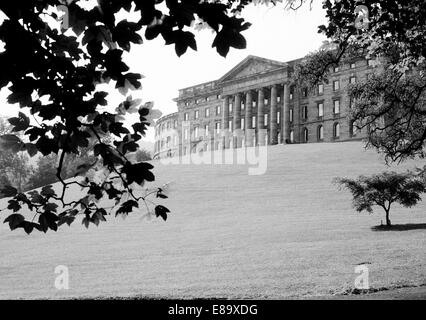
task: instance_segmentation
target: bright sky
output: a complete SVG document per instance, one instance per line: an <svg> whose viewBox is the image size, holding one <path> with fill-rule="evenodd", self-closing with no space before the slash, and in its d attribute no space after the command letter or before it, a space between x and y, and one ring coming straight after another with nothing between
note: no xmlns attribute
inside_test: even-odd
<svg viewBox="0 0 426 320"><path fill-rule="evenodd" d="M164 41L161 37L138 46L133 46L129 54L125 55L125 60L130 67L130 71L140 73L144 75L142 90L133 93L133 97L139 97L145 101L154 101L154 107L166 114L177 111L177 105L171 100L178 96L179 89L220 78L248 55L254 55L281 61L287 61L302 57L312 51L317 50L326 38L317 32L318 26L325 23L325 13L322 8L321 1L314 1L312 9L307 4L297 11L285 10L281 4L276 7L256 6L251 5L242 12L242 17L253 25L243 33L247 41L247 49L243 50L231 49L226 58L221 57L211 45L215 34L208 30L199 31L196 35L198 49L197 53L190 48L181 58L176 56L173 45L165 46ZM9 90L1 90L0 95L0 115L11 116L17 115L19 107L7 105L6 98ZM108 101L115 107L125 98L118 93L113 93ZM147 134L146 140L154 142L153 128Z"/></svg>

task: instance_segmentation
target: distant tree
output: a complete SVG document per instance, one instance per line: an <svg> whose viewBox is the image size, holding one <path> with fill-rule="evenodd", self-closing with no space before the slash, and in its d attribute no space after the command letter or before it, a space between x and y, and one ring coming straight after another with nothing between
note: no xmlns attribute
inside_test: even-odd
<svg viewBox="0 0 426 320"><path fill-rule="evenodd" d="M0 147L0 186L11 185L15 187L20 192L24 191L26 188L27 181L32 171L32 167L29 162L29 158L26 153L22 152L12 152L8 150L2 150ZM10 125L4 119L0 118L0 136L3 135L10 134L14 128Z"/></svg>
<svg viewBox="0 0 426 320"><path fill-rule="evenodd" d="M53 184L53 183L57 182L56 171L57 164L58 158L56 154L52 154L44 157L40 157L37 161L34 172L30 177L28 183L28 189L30 190Z"/></svg>
<svg viewBox="0 0 426 320"><path fill-rule="evenodd" d="M359 212L366 211L372 214L373 210L373 206L379 206L385 211L386 225L391 227L391 221L389 216L392 203L398 203L405 207L411 207L417 204L421 199L421 194L426 192L426 188L424 182L420 179L418 175L411 172L404 173L388 172L384 172L380 174L376 174L369 177L365 176L359 176L356 180L345 178L338 178L334 181L351 192L353 197L353 207Z"/></svg>
<svg viewBox="0 0 426 320"><path fill-rule="evenodd" d="M152 157L150 152L144 149L140 149L136 152L135 157L137 162L147 161L152 160Z"/></svg>

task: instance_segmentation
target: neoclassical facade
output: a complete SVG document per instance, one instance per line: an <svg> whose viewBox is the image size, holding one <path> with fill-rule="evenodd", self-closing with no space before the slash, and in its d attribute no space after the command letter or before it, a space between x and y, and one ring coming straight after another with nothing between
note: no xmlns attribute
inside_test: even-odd
<svg viewBox="0 0 426 320"><path fill-rule="evenodd" d="M302 59L286 62L281 62L254 56L249 56L219 79L179 90L179 96L175 99L178 111L160 118L155 125L155 145L154 158L159 158L184 155L194 152L243 147L268 144L273 145L278 144L345 141L362 138L363 133L356 130L347 116L351 103L347 93L347 84L354 83L372 72L373 64L369 60L357 58L352 61L332 68L328 83L319 84L315 90L298 87L292 83L290 75L295 66Z"/></svg>

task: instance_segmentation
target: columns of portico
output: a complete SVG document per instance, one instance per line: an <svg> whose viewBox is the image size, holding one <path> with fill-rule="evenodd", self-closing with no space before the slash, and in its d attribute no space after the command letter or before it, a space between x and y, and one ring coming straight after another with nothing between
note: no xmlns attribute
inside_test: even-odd
<svg viewBox="0 0 426 320"><path fill-rule="evenodd" d="M289 84L285 82L284 86L283 95L283 103L282 110L281 115L282 113L281 130L282 140L283 144L286 144L289 140L289 136L288 119L289 113L290 93Z"/></svg>
<svg viewBox="0 0 426 320"><path fill-rule="evenodd" d="M224 96L223 98L222 117L222 132L223 136L222 141L222 145L223 149L228 148L229 148L229 138L228 140L229 132L229 96Z"/></svg>
<svg viewBox="0 0 426 320"><path fill-rule="evenodd" d="M278 139L277 134L278 131L277 126L277 87L276 85L272 85L271 90L271 106L270 121L269 142L272 146L278 143Z"/></svg>

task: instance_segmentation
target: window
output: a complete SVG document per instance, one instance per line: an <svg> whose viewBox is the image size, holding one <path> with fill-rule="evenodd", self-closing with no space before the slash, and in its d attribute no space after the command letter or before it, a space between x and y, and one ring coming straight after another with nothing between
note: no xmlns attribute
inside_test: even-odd
<svg viewBox="0 0 426 320"><path fill-rule="evenodd" d="M280 124L281 114L279 110L277 113L277 124Z"/></svg>
<svg viewBox="0 0 426 320"><path fill-rule="evenodd" d="M210 115L210 109L208 108L206 109L205 110L205 117L209 117Z"/></svg>
<svg viewBox="0 0 426 320"><path fill-rule="evenodd" d="M367 62L368 67L373 67L375 63L375 60L371 59L368 59Z"/></svg>
<svg viewBox="0 0 426 320"><path fill-rule="evenodd" d="M293 143L294 141L294 132L292 129L290 132L290 142Z"/></svg>
<svg viewBox="0 0 426 320"><path fill-rule="evenodd" d="M304 142L308 142L309 134L308 129L306 128L304 128L303 132Z"/></svg>
<svg viewBox="0 0 426 320"><path fill-rule="evenodd" d="M221 107L220 106L216 106L216 115L220 115L221 113Z"/></svg>
<svg viewBox="0 0 426 320"><path fill-rule="evenodd" d="M323 117L324 115L324 105L321 101L321 103L318 103L318 117Z"/></svg>
<svg viewBox="0 0 426 320"><path fill-rule="evenodd" d="M281 101L281 96L277 96L277 102L280 103Z"/></svg>
<svg viewBox="0 0 426 320"><path fill-rule="evenodd" d="M186 127L184 130L184 139L187 140L188 140L188 130Z"/></svg>
<svg viewBox="0 0 426 320"><path fill-rule="evenodd" d="M340 71L340 70L339 66L334 66L333 71L336 73Z"/></svg>
<svg viewBox="0 0 426 320"><path fill-rule="evenodd" d="M240 122L240 127L241 129L245 129L245 120L243 117Z"/></svg>
<svg viewBox="0 0 426 320"><path fill-rule="evenodd" d="M318 129L317 134L318 140L321 141L324 139L324 130L322 125L319 125L317 131Z"/></svg>
<svg viewBox="0 0 426 320"><path fill-rule="evenodd" d="M194 138L197 138L199 135L199 128L197 127L195 127L194 132Z"/></svg>
<svg viewBox="0 0 426 320"><path fill-rule="evenodd" d="M294 118L293 113L293 109L289 109L289 122L292 123L294 119L292 118Z"/></svg>
<svg viewBox="0 0 426 320"><path fill-rule="evenodd" d="M294 93L294 89L293 86L290 90L289 99L292 100L293 100Z"/></svg>
<svg viewBox="0 0 426 320"><path fill-rule="evenodd" d="M319 84L318 87L318 94L323 94L324 92L324 84Z"/></svg>
<svg viewBox="0 0 426 320"><path fill-rule="evenodd" d="M339 114L340 112L340 100L334 100L333 105L333 113L335 114Z"/></svg>
<svg viewBox="0 0 426 320"><path fill-rule="evenodd" d="M189 114L188 113L184 113L184 121L188 121L189 119Z"/></svg>
<svg viewBox="0 0 426 320"><path fill-rule="evenodd" d="M340 82L339 80L335 80L334 82L333 80L333 90L336 91L340 89Z"/></svg>
<svg viewBox="0 0 426 320"><path fill-rule="evenodd" d="M256 106L256 102L254 99L252 102L252 107L255 108Z"/></svg>
<svg viewBox="0 0 426 320"><path fill-rule="evenodd" d="M245 110L245 103L243 100L241 103L241 110Z"/></svg>
<svg viewBox="0 0 426 320"><path fill-rule="evenodd" d="M230 120L228 122L228 127L230 132L232 132L233 126L233 122L234 121Z"/></svg>
<svg viewBox="0 0 426 320"><path fill-rule="evenodd" d="M173 138L173 144L175 147L178 143L178 138L179 137L175 136Z"/></svg>
<svg viewBox="0 0 426 320"><path fill-rule="evenodd" d="M185 102L185 106L189 106L191 104L188 102L189 101Z"/></svg>
<svg viewBox="0 0 426 320"><path fill-rule="evenodd" d="M350 68L353 69L357 68L356 67L356 63L354 62L353 62L350 64Z"/></svg>
<svg viewBox="0 0 426 320"><path fill-rule="evenodd" d="M209 125L207 124L204 126L205 136L208 136L209 132Z"/></svg>
<svg viewBox="0 0 426 320"><path fill-rule="evenodd" d="M197 110L195 110L194 115L194 119L198 119L199 117L199 111Z"/></svg>
<svg viewBox="0 0 426 320"><path fill-rule="evenodd" d="M308 89L307 88L303 88L302 92L303 96L304 97L308 97Z"/></svg>
<svg viewBox="0 0 426 320"><path fill-rule="evenodd" d="M350 84L355 84L356 82L356 77L355 76L351 76L349 79Z"/></svg>
<svg viewBox="0 0 426 320"><path fill-rule="evenodd" d="M340 136L340 127L339 123L335 123L333 127L333 135L335 139L339 138Z"/></svg>
<svg viewBox="0 0 426 320"><path fill-rule="evenodd" d="M256 116L252 116L252 127L253 129L256 128Z"/></svg>
<svg viewBox="0 0 426 320"><path fill-rule="evenodd" d="M231 103L229 103L229 113L232 113L233 111L233 104Z"/></svg>
<svg viewBox="0 0 426 320"><path fill-rule="evenodd" d="M176 120L174 120L174 128L176 129L178 125L178 121Z"/></svg>
<svg viewBox="0 0 426 320"><path fill-rule="evenodd" d="M205 100L207 102L210 100L209 97L206 97Z"/></svg>
<svg viewBox="0 0 426 320"><path fill-rule="evenodd" d="M308 117L308 106L303 106L302 113L302 117L305 121Z"/></svg>
<svg viewBox="0 0 426 320"><path fill-rule="evenodd" d="M264 99L264 103L266 106L269 102L269 99L267 98Z"/></svg>
<svg viewBox="0 0 426 320"><path fill-rule="evenodd" d="M269 118L269 114L265 114L264 117L264 127L267 127L268 125Z"/></svg>
<svg viewBox="0 0 426 320"><path fill-rule="evenodd" d="M355 121L352 120L350 123L349 129L350 133L351 136L353 137L357 135L357 132L358 128L356 126Z"/></svg>
<svg viewBox="0 0 426 320"><path fill-rule="evenodd" d="M216 122L215 125L216 133L219 134L220 133L220 129L221 125L219 122Z"/></svg>

